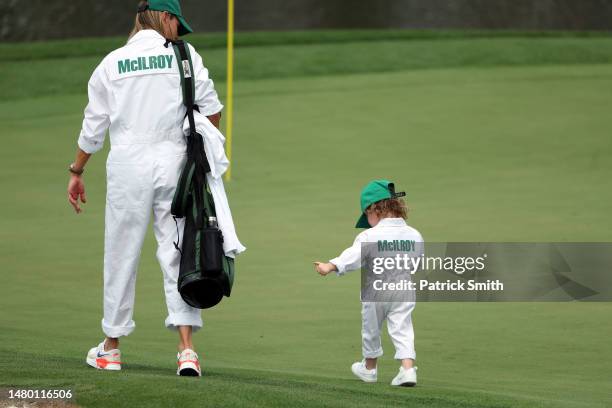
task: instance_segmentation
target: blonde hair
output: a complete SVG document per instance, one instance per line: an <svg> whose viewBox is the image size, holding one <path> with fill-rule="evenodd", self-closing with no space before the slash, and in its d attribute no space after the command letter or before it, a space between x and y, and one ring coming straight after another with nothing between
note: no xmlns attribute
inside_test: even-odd
<svg viewBox="0 0 612 408"><path fill-rule="evenodd" d="M133 29L129 35L128 40L132 38L137 33L142 30L148 29L152 29L156 31L165 38L168 38L175 41L178 38L170 38L166 32L162 20L163 12L150 10L148 8L143 11L139 11L136 15ZM148 1L140 1L138 7L141 8L148 5Z"/></svg>
<svg viewBox="0 0 612 408"><path fill-rule="evenodd" d="M393 198L391 199L385 199L377 202L368 207L366 210L367 213L374 213L380 218L387 216L406 219L407 218L408 208L406 204L403 199L399 198Z"/></svg>

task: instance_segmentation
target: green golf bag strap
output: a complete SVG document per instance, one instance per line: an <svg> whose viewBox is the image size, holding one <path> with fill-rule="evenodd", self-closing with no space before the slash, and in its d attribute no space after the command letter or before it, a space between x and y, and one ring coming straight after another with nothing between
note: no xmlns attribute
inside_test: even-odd
<svg viewBox="0 0 612 408"><path fill-rule="evenodd" d="M180 39L171 43L177 59L183 98L190 129L187 141L187 162L181 174L172 205L172 214L179 218L184 217L187 210L186 206L188 194L193 193L198 211L197 222L198 227L202 226L204 221L201 215L205 213L205 198L202 191L206 186L206 175L211 169L205 153L202 136L197 133L194 118L194 110L199 110L195 103L195 86L193 66L188 45Z"/></svg>
<svg viewBox="0 0 612 408"><path fill-rule="evenodd" d="M188 45L183 40L178 40L172 43L173 48L177 59L181 83L184 104L187 108L187 114L189 117L191 132L195 131L195 124L193 121L193 111L195 103L195 82L193 76L193 66Z"/></svg>

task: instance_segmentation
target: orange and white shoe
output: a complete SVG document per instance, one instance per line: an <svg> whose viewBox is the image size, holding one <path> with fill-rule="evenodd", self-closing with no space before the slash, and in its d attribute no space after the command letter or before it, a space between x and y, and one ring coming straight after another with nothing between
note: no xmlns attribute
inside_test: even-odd
<svg viewBox="0 0 612 408"><path fill-rule="evenodd" d="M186 349L177 354L177 365L178 363L177 375L182 376L201 376L201 370L197 353L190 349Z"/></svg>
<svg viewBox="0 0 612 408"><path fill-rule="evenodd" d="M96 347L90 349L87 355L86 361L88 365L98 369L107 370L114 370L116 371L121 370L121 353L119 349L115 349L107 351L104 350L104 341Z"/></svg>

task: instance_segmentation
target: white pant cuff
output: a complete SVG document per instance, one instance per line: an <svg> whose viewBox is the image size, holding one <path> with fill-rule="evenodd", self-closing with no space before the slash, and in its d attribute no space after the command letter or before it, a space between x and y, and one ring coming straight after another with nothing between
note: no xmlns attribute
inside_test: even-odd
<svg viewBox="0 0 612 408"><path fill-rule="evenodd" d="M400 360L409 359L416 360L416 354L413 352L396 352L395 356L394 357L395 360Z"/></svg>
<svg viewBox="0 0 612 408"><path fill-rule="evenodd" d="M126 326L112 326L105 323L103 318L101 324L102 325L102 329L104 333L107 337L114 338L122 337L123 336L127 336L133 332L135 328L135 322L131 319Z"/></svg>
<svg viewBox="0 0 612 408"><path fill-rule="evenodd" d="M177 326L192 326L193 332L197 331L201 328L203 324L201 316L201 311L196 309L192 312L181 313L169 314L165 321L166 328L173 330L177 330Z"/></svg>
<svg viewBox="0 0 612 408"><path fill-rule="evenodd" d="M372 351L367 351L363 350L363 357L366 358L378 358L382 356L383 355L383 351L381 347L380 349Z"/></svg>

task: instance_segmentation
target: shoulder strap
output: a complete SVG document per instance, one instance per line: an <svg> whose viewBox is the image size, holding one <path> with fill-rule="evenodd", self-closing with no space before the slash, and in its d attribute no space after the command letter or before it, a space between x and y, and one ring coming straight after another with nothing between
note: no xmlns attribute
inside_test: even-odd
<svg viewBox="0 0 612 408"><path fill-rule="evenodd" d="M189 119L190 129L190 133L195 133L195 124L193 116L193 112L195 103L195 82L193 76L193 66L190 54L189 49L185 42L181 40L178 40L172 43L177 60L180 75L183 97L183 101L187 109L187 114Z"/></svg>
<svg viewBox="0 0 612 408"><path fill-rule="evenodd" d="M195 103L195 83L193 66L190 54L189 48L183 40L178 40L172 43L175 54L177 58L183 96L183 102L186 107L190 128L188 151L189 156L193 158L197 167L200 167L204 174L210 172L210 166L205 153L202 136L197 134L194 117L194 110L200 110Z"/></svg>
<svg viewBox="0 0 612 408"><path fill-rule="evenodd" d="M188 45L182 40L171 42L177 59L183 97L183 102L186 107L190 129L187 146L188 165L193 163L192 181L189 176L186 181L190 182L186 189L193 191L197 211L196 224L199 230L204 224L203 216L208 216L208 212L206 206L206 192L207 188L206 177L206 173L210 172L210 166L205 153L203 140L201 135L197 133L194 118L194 109L199 109L195 105L195 84L193 66ZM185 167L184 171L189 172L192 170Z"/></svg>

